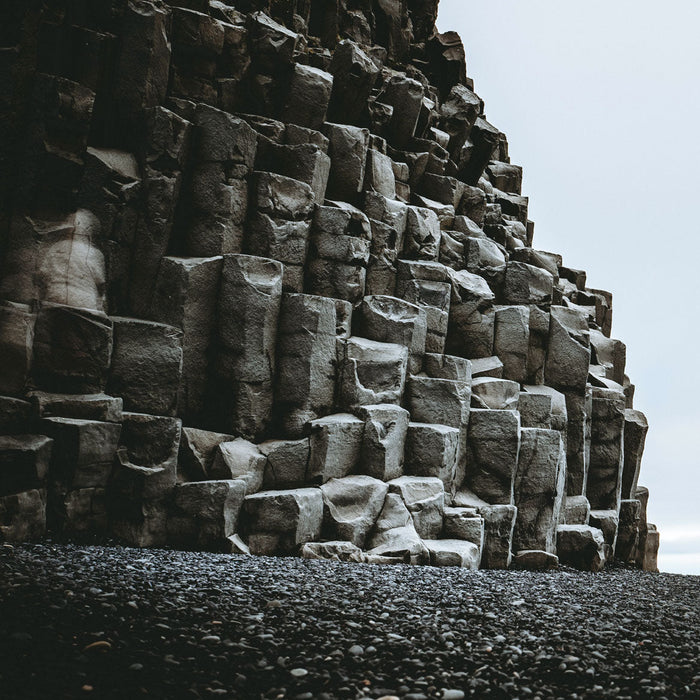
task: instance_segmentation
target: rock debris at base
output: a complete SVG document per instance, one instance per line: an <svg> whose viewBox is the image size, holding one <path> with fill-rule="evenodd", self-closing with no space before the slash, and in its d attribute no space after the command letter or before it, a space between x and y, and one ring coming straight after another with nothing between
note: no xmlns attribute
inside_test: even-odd
<svg viewBox="0 0 700 700"><path fill-rule="evenodd" d="M430 568L404 565L376 566L340 562L58 544L0 546L0 686L4 698L243 698L363 698L398 697L404 699L482 697L501 698L700 697L699 577L648 573L618 567L595 575L566 569L544 573Z"/></svg>

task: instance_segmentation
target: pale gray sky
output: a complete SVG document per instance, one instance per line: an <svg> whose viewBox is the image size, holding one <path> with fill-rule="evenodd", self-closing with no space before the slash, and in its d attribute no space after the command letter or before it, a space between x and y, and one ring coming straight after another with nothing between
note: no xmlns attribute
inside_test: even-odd
<svg viewBox="0 0 700 700"><path fill-rule="evenodd" d="M662 546L659 559L660 570L700 574L700 372L694 361L700 361L700 273L693 268L700 258L700 216L695 209L700 198L700 40L700 1L670 0L664 4L649 0L589 0L580 3L555 0L493 0L489 1L441 0L438 24L440 31L457 30L465 42L468 75L474 79L476 92L485 100L487 118L508 136L512 161L524 167L523 193L530 197L530 217L536 222L534 247L563 254L566 265L587 270L589 286L611 290L614 296L613 335L627 343L627 371L637 388L635 407L645 412L650 424L640 483L650 488L649 520L661 528Z"/></svg>

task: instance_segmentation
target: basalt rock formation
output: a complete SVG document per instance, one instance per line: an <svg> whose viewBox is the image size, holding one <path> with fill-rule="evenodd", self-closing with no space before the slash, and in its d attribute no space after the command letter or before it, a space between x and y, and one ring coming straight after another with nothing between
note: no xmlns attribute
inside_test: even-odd
<svg viewBox="0 0 700 700"><path fill-rule="evenodd" d="M560 255L535 249L520 167L509 162L507 137L489 122L466 69L464 48L457 34L436 32L437 0L22 0L11 0L0 11L2 174L0 189L0 540L17 541L41 536L48 530L68 536L111 534L130 544L445 566L546 568L560 562L595 571L613 558L655 570L658 532L646 522L647 490L637 486L647 421L632 405L634 390L625 373L625 344L611 337L612 295L586 286L586 272L565 266Z"/></svg>

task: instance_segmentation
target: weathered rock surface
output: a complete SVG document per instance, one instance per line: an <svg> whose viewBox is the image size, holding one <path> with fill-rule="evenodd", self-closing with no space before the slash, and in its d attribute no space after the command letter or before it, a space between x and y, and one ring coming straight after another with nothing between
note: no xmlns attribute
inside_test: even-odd
<svg viewBox="0 0 700 700"><path fill-rule="evenodd" d="M437 1L317 2L98 0L90 3L56 2L15 4L0 23L1 121L0 244L0 537L14 541L58 531L66 536L114 535L130 544L385 563L401 561L500 568L547 568L556 560L594 570L612 556L655 570L659 533L646 520L647 493L637 485L648 424L633 405L634 387L625 374L627 347L612 336L612 294L586 286L586 273L535 247L521 167L510 160L506 136L485 119L485 107L466 71L465 49L456 33L436 31Z"/></svg>

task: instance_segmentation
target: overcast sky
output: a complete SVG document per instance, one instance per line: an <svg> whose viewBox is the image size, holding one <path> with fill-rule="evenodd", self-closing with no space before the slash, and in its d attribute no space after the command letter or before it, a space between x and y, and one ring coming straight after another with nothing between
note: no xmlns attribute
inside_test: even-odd
<svg viewBox="0 0 700 700"><path fill-rule="evenodd" d="M662 543L659 561L661 571L700 574L700 269L700 135L700 38L700 3L695 0L629 0L570 2L559 0L441 0L438 22L441 31L458 30L465 44L468 75L474 79L476 92L485 100L487 118L508 136L511 160L524 168L523 194L530 196L530 218L536 221L534 247L562 254L566 265L587 270L589 286L613 292L613 335L627 344L627 372L637 389L634 407L645 412L650 424L640 483L650 488L649 520L660 526Z"/></svg>

